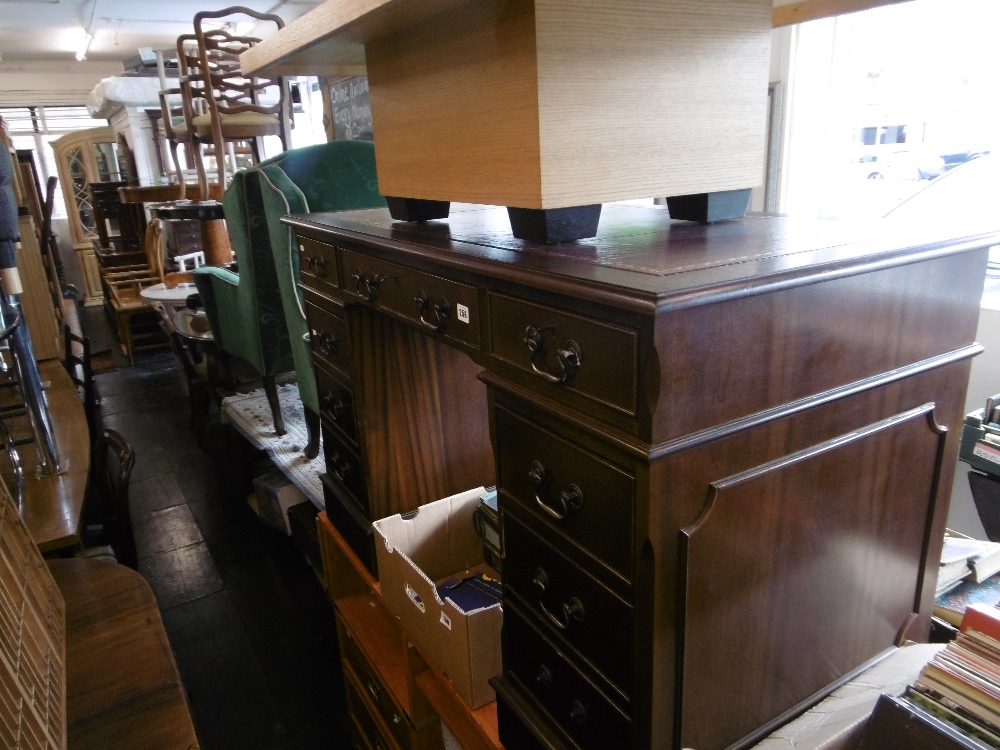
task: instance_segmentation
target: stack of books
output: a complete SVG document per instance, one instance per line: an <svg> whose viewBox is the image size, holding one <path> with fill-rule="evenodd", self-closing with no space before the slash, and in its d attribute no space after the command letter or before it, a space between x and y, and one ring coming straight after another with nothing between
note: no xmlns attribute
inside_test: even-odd
<svg viewBox="0 0 1000 750"><path fill-rule="evenodd" d="M961 732L991 747L1000 748L1000 609L979 604L969 606L962 621L960 634L927 664L914 684L907 688L904 699L952 725Z"/></svg>
<svg viewBox="0 0 1000 750"><path fill-rule="evenodd" d="M941 595L956 587L967 579L980 584L1000 571L1000 543L975 539L951 530L946 530L936 589L936 597Z"/></svg>

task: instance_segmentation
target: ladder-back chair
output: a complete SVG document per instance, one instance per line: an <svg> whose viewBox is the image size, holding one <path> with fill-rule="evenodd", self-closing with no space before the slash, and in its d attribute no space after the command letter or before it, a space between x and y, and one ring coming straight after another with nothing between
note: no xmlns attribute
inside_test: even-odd
<svg viewBox="0 0 1000 750"><path fill-rule="evenodd" d="M192 120L197 139L213 142L217 164L220 191L224 191L226 184L225 152L227 143L244 141L250 144L255 164L261 162L259 139L272 134L280 139L283 151L288 149L290 141L291 117L290 100L284 78L243 75L238 56L261 41L256 37L238 35L225 29L211 28L211 22L242 15L260 21L274 23L278 29L284 28L284 21L277 15L257 12L241 5L220 10L201 12L195 15L194 22L200 57L200 67L208 109L208 114L195 116Z"/></svg>

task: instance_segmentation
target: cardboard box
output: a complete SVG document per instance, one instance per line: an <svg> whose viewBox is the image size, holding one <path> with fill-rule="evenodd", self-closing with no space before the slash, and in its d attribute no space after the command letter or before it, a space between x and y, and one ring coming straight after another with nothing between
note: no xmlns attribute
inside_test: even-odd
<svg viewBox="0 0 1000 750"><path fill-rule="evenodd" d="M436 584L456 575L464 575L474 568L484 567L483 544L473 525L473 515L484 491L482 487L422 506L414 513L392 516L375 522L377 560L383 601L388 610L397 617L424 654L450 679L457 693L474 709L496 700L488 680L502 672L501 651L502 612L500 603L470 612L463 612L449 599L439 599Z"/></svg>
<svg viewBox="0 0 1000 750"><path fill-rule="evenodd" d="M259 517L268 525L287 535L291 535L292 531L287 514L288 508L303 502L309 502L308 497L290 482L282 472L275 470L262 475L253 480L253 484L257 501L255 506L251 501L251 506Z"/></svg>

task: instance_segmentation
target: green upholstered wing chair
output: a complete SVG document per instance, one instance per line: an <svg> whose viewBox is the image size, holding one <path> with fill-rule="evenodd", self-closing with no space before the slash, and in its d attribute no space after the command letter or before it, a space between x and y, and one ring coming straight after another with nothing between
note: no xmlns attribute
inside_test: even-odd
<svg viewBox="0 0 1000 750"><path fill-rule="evenodd" d="M269 239L256 170L250 169L236 174L222 198L227 227L238 266L238 275L221 268L201 267L193 275L217 345L224 352L244 360L261 375L278 435L285 434L275 383L275 375L293 370L294 365L274 261Z"/></svg>
<svg viewBox="0 0 1000 750"><path fill-rule="evenodd" d="M299 257L291 229L280 222L281 217L288 214L380 207L387 204L379 193L376 174L374 146L371 142L345 140L301 148L285 152L259 166L261 191L285 317L309 434L306 455L311 458L317 454L319 445L319 401L310 345L305 337L308 331L302 294L299 288Z"/></svg>

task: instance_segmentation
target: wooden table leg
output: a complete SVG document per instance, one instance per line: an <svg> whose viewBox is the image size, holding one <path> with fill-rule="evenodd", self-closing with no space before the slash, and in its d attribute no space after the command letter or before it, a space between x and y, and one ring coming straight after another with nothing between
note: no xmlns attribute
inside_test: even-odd
<svg viewBox="0 0 1000 750"><path fill-rule="evenodd" d="M218 219L214 220L201 220L202 245L206 264L210 266L221 266L231 263L233 259L233 253L229 241L224 220Z"/></svg>

